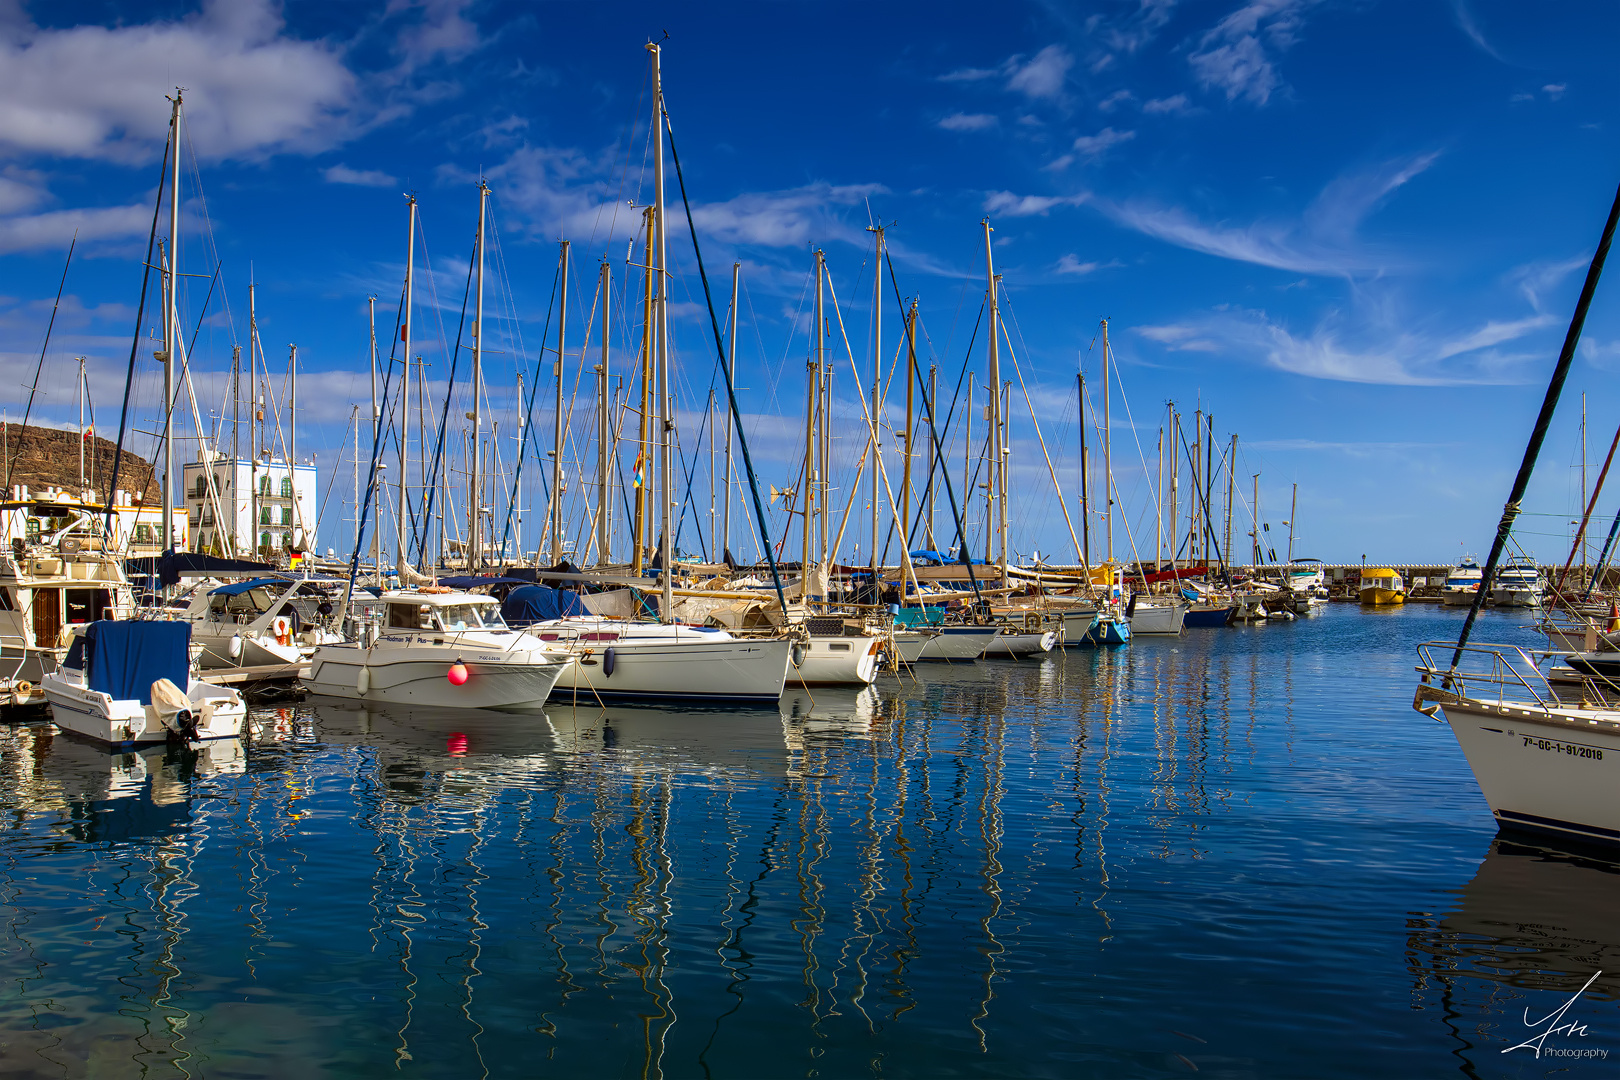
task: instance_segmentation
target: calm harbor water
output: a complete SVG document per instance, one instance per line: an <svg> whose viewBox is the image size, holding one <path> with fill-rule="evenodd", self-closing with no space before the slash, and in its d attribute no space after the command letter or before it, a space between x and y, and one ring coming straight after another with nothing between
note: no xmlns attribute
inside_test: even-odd
<svg viewBox="0 0 1620 1080"><path fill-rule="evenodd" d="M1564 1016L1588 1030L1544 1045L1620 1053L1620 871L1600 859L1501 840L1449 730L1411 711L1415 642L1455 634L1462 613L1425 605L1385 613L1338 605L1313 618L1016 662L924 668L919 682L884 679L871 691L789 693L779 712L553 711L545 716L405 712L314 701L258 712L260 731L245 747L109 756L36 724L0 729L0 1070L6 1077L573 1076L676 1077L1527 1076L1613 1069L1613 1063L1504 1053L1601 969L1605 972ZM1490 613L1478 638L1532 643L1523 617Z"/></svg>

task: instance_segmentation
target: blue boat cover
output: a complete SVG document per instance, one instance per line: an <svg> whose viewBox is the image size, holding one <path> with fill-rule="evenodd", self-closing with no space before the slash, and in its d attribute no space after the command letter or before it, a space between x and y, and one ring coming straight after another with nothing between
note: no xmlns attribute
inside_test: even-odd
<svg viewBox="0 0 1620 1080"><path fill-rule="evenodd" d="M521 628L540 621L590 613L575 592L536 585L525 585L511 591L502 605L502 615L510 626Z"/></svg>
<svg viewBox="0 0 1620 1080"><path fill-rule="evenodd" d="M184 621L121 621L104 620L90 623L84 633L89 659L86 681L88 689L109 694L115 700L137 699L143 706L151 703L150 687L158 679L167 678L184 691L189 684L191 623Z"/></svg>
<svg viewBox="0 0 1620 1080"><path fill-rule="evenodd" d="M897 624L908 627L931 626L938 626L944 623L945 608L941 606L903 607L896 612L895 620Z"/></svg>
<svg viewBox="0 0 1620 1080"><path fill-rule="evenodd" d="M227 597L240 595L258 588L279 586L284 587L290 583L290 579L270 578L256 578L244 581L230 583L211 590L210 595L218 595Z"/></svg>
<svg viewBox="0 0 1620 1080"><path fill-rule="evenodd" d="M526 579L502 576L462 576L438 577L437 585L459 590L468 590L476 588L507 584L523 584L527 583Z"/></svg>

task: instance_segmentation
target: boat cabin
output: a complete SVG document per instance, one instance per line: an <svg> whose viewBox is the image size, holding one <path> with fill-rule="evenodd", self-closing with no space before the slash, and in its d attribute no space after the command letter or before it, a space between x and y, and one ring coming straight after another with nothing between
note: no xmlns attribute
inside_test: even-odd
<svg viewBox="0 0 1620 1080"><path fill-rule="evenodd" d="M384 628L390 631L398 630L455 633L478 631L503 632L509 630L501 615L499 603L491 596L447 590L440 592L429 592L424 590L392 591L384 594L385 615Z"/></svg>

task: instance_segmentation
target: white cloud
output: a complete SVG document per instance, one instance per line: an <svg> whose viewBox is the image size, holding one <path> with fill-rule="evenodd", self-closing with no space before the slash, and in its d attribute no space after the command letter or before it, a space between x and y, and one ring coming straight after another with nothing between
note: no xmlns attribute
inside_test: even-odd
<svg viewBox="0 0 1620 1080"><path fill-rule="evenodd" d="M397 185L397 180L388 174L377 170L356 170L340 163L323 170L323 178L330 183L376 187L390 187Z"/></svg>
<svg viewBox="0 0 1620 1080"><path fill-rule="evenodd" d="M1060 275L1070 275L1081 276L1090 274L1101 268L1103 264L1094 261L1080 262L1077 256L1071 253L1063 254L1053 268L1053 272Z"/></svg>
<svg viewBox="0 0 1620 1080"><path fill-rule="evenodd" d="M1252 0L1227 16L1201 38L1197 49L1188 58L1197 79L1205 89L1223 92L1228 101L1244 100L1261 107L1284 85L1275 68L1272 53L1284 52L1293 45L1303 24L1303 12L1315 0Z"/></svg>
<svg viewBox="0 0 1620 1080"><path fill-rule="evenodd" d="M1431 166L1439 154L1433 152L1388 162L1376 168L1338 178L1326 186L1297 222L1262 221L1243 226L1204 223L1180 208L1155 206L1139 201L1119 203L1096 199L1099 209L1118 224L1182 247L1229 259L1277 268L1316 274L1347 275L1389 269L1391 258L1356 243L1354 234L1361 223L1396 190Z"/></svg>
<svg viewBox="0 0 1620 1080"><path fill-rule="evenodd" d="M1152 115L1161 115L1185 113L1189 110L1189 101L1187 95L1182 92L1165 98L1148 100L1141 108L1144 113Z"/></svg>
<svg viewBox="0 0 1620 1080"><path fill-rule="evenodd" d="M1580 350L1581 356L1595 367L1607 371L1613 371L1620 368L1620 340L1603 342L1589 337L1582 340Z"/></svg>
<svg viewBox="0 0 1620 1080"><path fill-rule="evenodd" d="M480 42L476 27L462 15L471 4L471 0L390 0L386 13L393 15L409 9L421 9L421 22L402 31L398 40L398 48L409 66L416 67L441 57L451 60L461 59L477 48Z"/></svg>
<svg viewBox="0 0 1620 1080"><path fill-rule="evenodd" d="M1131 55L1151 43L1170 18L1178 0L1139 0L1136 8L1117 18L1110 19L1100 14L1090 16L1085 23L1085 30L1099 45L1101 51L1092 57L1091 68L1100 71L1115 54Z"/></svg>
<svg viewBox="0 0 1620 1080"><path fill-rule="evenodd" d="M1121 105L1129 103L1134 100L1134 94L1128 90L1122 89L1114 92L1097 102L1097 109L1105 113L1112 112Z"/></svg>
<svg viewBox="0 0 1620 1080"><path fill-rule="evenodd" d="M1106 127L1094 135L1077 137L1073 144L1073 149L1082 156L1089 158L1099 157L1111 148L1134 138L1136 133L1129 131L1117 131L1111 127Z"/></svg>
<svg viewBox="0 0 1620 1080"><path fill-rule="evenodd" d="M100 240L119 240L146 236L152 223L152 206L130 205L126 206L59 210L23 217L0 218L0 253L65 247L76 233L80 244Z"/></svg>
<svg viewBox="0 0 1620 1080"><path fill-rule="evenodd" d="M1345 382L1408 386L1519 383L1524 363L1537 354L1501 354L1493 346L1518 339L1549 324L1549 320L1538 317L1503 323L1493 322L1446 339L1389 318L1384 311L1352 326L1336 312L1328 314L1309 334L1297 335L1262 311L1220 310L1207 315L1167 325L1137 327L1136 332L1173 350L1218 354L1306 377Z"/></svg>
<svg viewBox="0 0 1620 1080"><path fill-rule="evenodd" d="M1061 94L1067 73L1073 63L1073 57L1063 45L1053 44L1045 47L1025 63L1013 65L1006 85L1009 90L1020 92L1033 99L1056 98Z"/></svg>
<svg viewBox="0 0 1620 1080"><path fill-rule="evenodd" d="M1025 195L1020 196L1008 191L988 192L983 204L983 209L987 213L1016 217L1044 215L1057 206L1079 206L1091 197L1087 194L1062 197Z"/></svg>
<svg viewBox="0 0 1620 1080"><path fill-rule="evenodd" d="M357 94L357 81L333 49L324 44L284 38L279 9L266 0L206 0L200 13L178 20L109 27L86 25L62 29L16 28L0 38L0 147L16 152L139 163L154 158L165 141L169 109L164 97L177 85L187 87L187 125L199 155L212 158L286 150L307 151L325 148L342 137Z"/></svg>
<svg viewBox="0 0 1620 1080"><path fill-rule="evenodd" d="M1561 98L1567 90L1567 84L1549 84L1542 87L1542 91L1546 94L1553 100L1557 100Z"/></svg>
<svg viewBox="0 0 1620 1080"><path fill-rule="evenodd" d="M1459 28L1469 40L1487 54L1496 59L1501 60L1501 56L1487 41L1464 0L1451 0L1453 14Z"/></svg>
<svg viewBox="0 0 1620 1080"><path fill-rule="evenodd" d="M1543 310L1543 294L1556 287L1570 274L1588 266L1590 261L1589 256L1576 256L1566 260L1555 262L1535 262L1516 268L1509 276L1518 283L1519 290L1525 297L1533 310L1539 313Z"/></svg>
<svg viewBox="0 0 1620 1080"><path fill-rule="evenodd" d="M988 114L970 114L958 112L937 120L937 126L943 129L953 131L976 131L983 130L996 126L998 122L995 116Z"/></svg>

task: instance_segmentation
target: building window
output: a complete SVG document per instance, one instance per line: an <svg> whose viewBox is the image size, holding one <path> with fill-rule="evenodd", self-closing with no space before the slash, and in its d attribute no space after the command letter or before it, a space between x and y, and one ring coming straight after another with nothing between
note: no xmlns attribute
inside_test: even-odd
<svg viewBox="0 0 1620 1080"><path fill-rule="evenodd" d="M149 545L155 542L151 525L147 524L137 524L134 528L134 539L135 543Z"/></svg>
<svg viewBox="0 0 1620 1080"><path fill-rule="evenodd" d="M281 539L281 544L284 549L288 549L290 550L292 542L290 533L283 533Z"/></svg>
<svg viewBox="0 0 1620 1080"><path fill-rule="evenodd" d="M270 495L271 487L271 478L267 475L260 478L260 495L267 497Z"/></svg>
<svg viewBox="0 0 1620 1080"><path fill-rule="evenodd" d="M200 499L206 497L208 490L207 475L198 474L195 489L195 496Z"/></svg>
<svg viewBox="0 0 1620 1080"><path fill-rule="evenodd" d="M293 498L293 485L290 477L284 477L281 481L281 497L286 498Z"/></svg>
<svg viewBox="0 0 1620 1080"><path fill-rule="evenodd" d="M289 526L293 524L291 507L283 507L281 510L281 519L280 524L284 526Z"/></svg>
<svg viewBox="0 0 1620 1080"><path fill-rule="evenodd" d="M269 507L261 507L260 514L260 525L267 525L271 524L271 511Z"/></svg>
<svg viewBox="0 0 1620 1080"><path fill-rule="evenodd" d="M261 549L270 549L272 542L272 533L267 532L261 532L260 539L260 545Z"/></svg>

